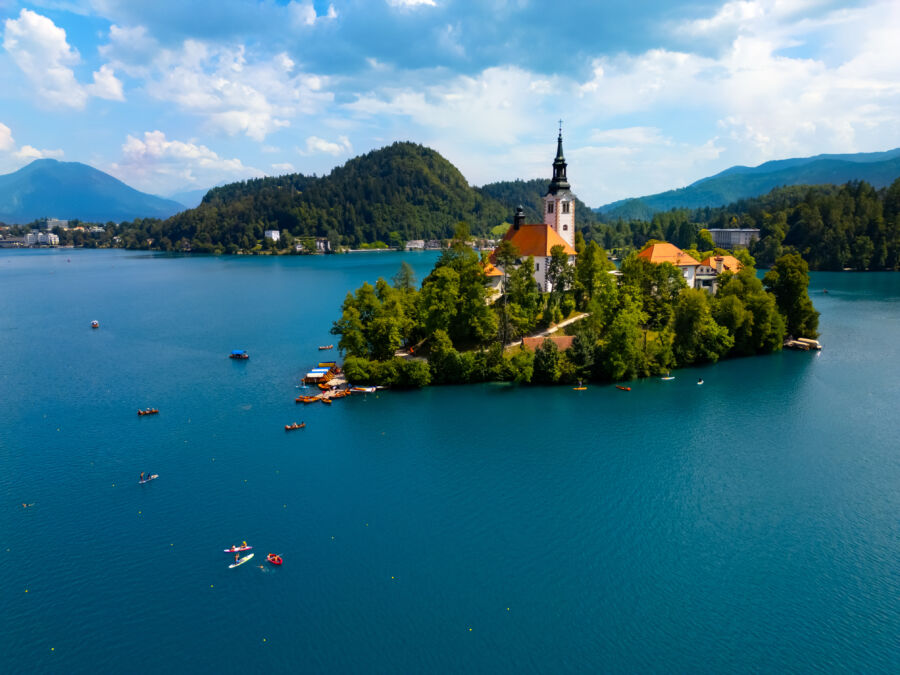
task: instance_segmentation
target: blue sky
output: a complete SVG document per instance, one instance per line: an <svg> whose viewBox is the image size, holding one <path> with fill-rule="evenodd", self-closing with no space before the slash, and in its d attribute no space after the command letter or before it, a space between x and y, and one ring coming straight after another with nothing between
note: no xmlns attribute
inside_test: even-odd
<svg viewBox="0 0 900 675"><path fill-rule="evenodd" d="M581 199L592 205L682 186L735 164L755 165L771 159L837 152L878 151L900 146L900 3L895 0L734 0L729 2L473 0L40 0L36 2L0 1L0 172L9 172L41 156L89 163L143 190L165 195L247 177L296 171L323 174L352 157L401 139L432 146L457 166L474 186L496 180L549 177L558 119L562 118L570 180Z"/></svg>

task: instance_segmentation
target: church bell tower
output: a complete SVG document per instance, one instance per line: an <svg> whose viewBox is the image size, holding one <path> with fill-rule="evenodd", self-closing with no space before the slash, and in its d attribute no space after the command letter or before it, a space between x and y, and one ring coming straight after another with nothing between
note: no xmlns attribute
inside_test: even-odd
<svg viewBox="0 0 900 675"><path fill-rule="evenodd" d="M574 218L574 196L570 190L570 185L567 180L566 173L567 164L563 152L561 126L561 120L560 125L556 158L553 163L553 175L547 193L543 198L544 206L544 223L556 231L564 241L574 248L574 235L575 231Z"/></svg>

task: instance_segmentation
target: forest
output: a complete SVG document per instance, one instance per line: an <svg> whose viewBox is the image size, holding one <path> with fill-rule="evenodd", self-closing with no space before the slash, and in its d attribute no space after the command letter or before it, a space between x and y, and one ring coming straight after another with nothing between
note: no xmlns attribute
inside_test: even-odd
<svg viewBox="0 0 900 675"><path fill-rule="evenodd" d="M688 287L679 269L668 263L654 264L631 252L615 276L605 251L595 242L578 241L575 266L568 265L562 247L554 247L547 275L554 290L542 294L533 278L533 258L521 259L515 247L505 241L495 252L495 262L505 271L499 297L490 297L480 257L465 240L466 227L457 236L419 287L410 268L405 262L391 283L380 278L374 286L367 283L346 297L331 332L338 337L346 375L353 383L420 387L429 384L452 384L497 381L540 384L572 383L580 381L618 381L666 373L673 368L780 350L786 335L816 337L819 317L808 295L808 267L798 254L785 254L779 258L761 281L750 263L736 274L723 273L716 295ZM548 339L534 353L514 345L522 336L581 311L588 315L566 328L575 337L571 348L561 351Z"/></svg>

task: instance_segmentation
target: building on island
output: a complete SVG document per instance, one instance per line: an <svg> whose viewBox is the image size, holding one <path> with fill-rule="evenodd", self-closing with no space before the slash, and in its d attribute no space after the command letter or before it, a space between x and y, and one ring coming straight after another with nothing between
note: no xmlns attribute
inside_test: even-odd
<svg viewBox="0 0 900 675"><path fill-rule="evenodd" d="M730 249L737 247L748 247L753 240L758 240L759 236L760 230L755 228L726 228L722 229L710 229L708 230L716 247Z"/></svg>
<svg viewBox="0 0 900 675"><path fill-rule="evenodd" d="M41 229L45 230L50 231L57 227L61 229L68 229L69 221L53 218L47 218L36 225Z"/></svg>
<svg viewBox="0 0 900 675"><path fill-rule="evenodd" d="M656 264L667 262L672 264L679 268L689 287L695 289L697 272L700 262L674 245L666 242L660 242L651 245L640 252L638 256Z"/></svg>
<svg viewBox="0 0 900 675"><path fill-rule="evenodd" d="M666 242L659 242L649 246L639 253L638 256L656 264L668 262L678 267L690 288L701 288L715 294L717 286L716 280L718 276L725 271L736 273L742 268L742 264L731 255L711 256L700 262L674 245Z"/></svg>
<svg viewBox="0 0 900 675"><path fill-rule="evenodd" d="M741 270L743 266L741 262L731 255L719 255L717 256L710 256L704 259L697 268L696 279L696 288L702 288L708 290L711 294L715 294L717 287L717 280L719 275L727 271L735 274Z"/></svg>
<svg viewBox="0 0 900 675"><path fill-rule="evenodd" d="M569 265L574 265L576 254L574 247L575 223L574 219L575 199L566 176L567 164L564 157L562 143L562 135L560 130L556 157L553 163L553 175L546 194L543 199L543 223L526 225L524 213L521 207L517 208L513 224L505 234L503 240L511 242L518 250L520 254L519 264L531 255L534 259L534 277L541 290L548 292L552 290L551 285L545 277L551 257L551 250L554 246L561 245L568 256ZM492 253L491 259L492 267L497 263ZM503 272L498 270L501 277Z"/></svg>
<svg viewBox="0 0 900 675"><path fill-rule="evenodd" d="M280 230L264 230L264 238L270 240L277 243L280 239Z"/></svg>

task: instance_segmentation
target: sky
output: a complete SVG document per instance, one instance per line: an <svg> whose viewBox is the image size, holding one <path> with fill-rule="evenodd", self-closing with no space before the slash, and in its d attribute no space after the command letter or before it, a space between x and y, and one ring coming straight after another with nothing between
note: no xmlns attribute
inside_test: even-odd
<svg viewBox="0 0 900 675"><path fill-rule="evenodd" d="M680 187L734 165L818 154L887 150L900 146L900 2L896 0L691 0L271 0L0 0L0 173L8 173L42 156L90 164L145 192L167 195L252 177L297 172L322 175L351 158L400 140L431 146L458 167L472 186L499 180L550 178L560 119L573 191L590 206Z"/></svg>

